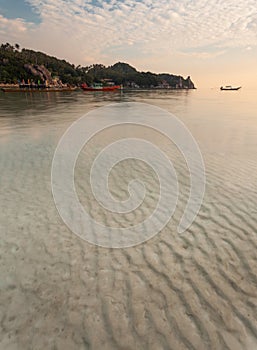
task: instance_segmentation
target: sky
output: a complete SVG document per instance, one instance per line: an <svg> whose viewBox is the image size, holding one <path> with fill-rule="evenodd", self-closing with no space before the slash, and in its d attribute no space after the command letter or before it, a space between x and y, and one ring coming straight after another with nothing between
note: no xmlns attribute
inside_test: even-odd
<svg viewBox="0 0 257 350"><path fill-rule="evenodd" d="M256 87L257 77L257 0L71 0L0 0L0 42L18 43L22 47L38 50L68 61L77 65L89 65L95 63L110 65L118 61L127 62L141 71L164 72L186 76L190 75L197 87L217 87L221 85L241 85L251 87Z"/></svg>

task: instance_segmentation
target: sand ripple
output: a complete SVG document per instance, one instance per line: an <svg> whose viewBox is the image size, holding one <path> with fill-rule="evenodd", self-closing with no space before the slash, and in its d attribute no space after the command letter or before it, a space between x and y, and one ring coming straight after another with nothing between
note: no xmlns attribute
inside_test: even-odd
<svg viewBox="0 0 257 350"><path fill-rule="evenodd" d="M53 142L45 136L34 142L28 141L26 135L21 134L14 142L2 142L0 165L1 171L1 198L0 227L1 231L0 328L0 349L6 350L53 349L63 350L94 349L152 349L200 350L213 349L247 349L252 350L257 348L257 276L256 237L257 217L256 213L257 193L255 185L256 161L231 157L227 159L205 154L207 173L207 187L204 202L196 221L185 234L177 235L176 228L187 199L189 187L185 164L178 163L177 170L182 187L179 204L174 217L161 233L146 243L127 249L105 249L88 244L75 236L68 230L59 217L52 201L49 170L54 149ZM122 218L108 215L94 202L86 181L79 181L87 172L87 161L81 158L76 175L77 187L81 200L90 213L103 222L114 225L127 225L142 221L154 207L157 196L158 183L149 170L137 162L119 165L110 178L113 195L119 198L126 198L126 182L132 173L141 173L148 186L147 205Z"/></svg>

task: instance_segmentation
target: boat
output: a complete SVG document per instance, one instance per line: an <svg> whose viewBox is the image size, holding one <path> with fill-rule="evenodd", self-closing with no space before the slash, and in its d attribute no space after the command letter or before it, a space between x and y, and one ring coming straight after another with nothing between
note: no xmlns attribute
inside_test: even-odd
<svg viewBox="0 0 257 350"><path fill-rule="evenodd" d="M223 87L222 85L220 88L220 90L230 91L233 90L238 90L242 87L241 86L239 87L225 86Z"/></svg>
<svg viewBox="0 0 257 350"><path fill-rule="evenodd" d="M117 85L111 84L105 85L101 83L94 83L93 85L89 86L85 83L84 82L81 86L81 88L85 91L114 91L119 90L123 87L121 85Z"/></svg>
<svg viewBox="0 0 257 350"><path fill-rule="evenodd" d="M4 87L0 89L4 92L24 92L28 93L33 92L65 92L74 91L78 88L77 87L65 86L54 86L36 85L22 84L16 87Z"/></svg>

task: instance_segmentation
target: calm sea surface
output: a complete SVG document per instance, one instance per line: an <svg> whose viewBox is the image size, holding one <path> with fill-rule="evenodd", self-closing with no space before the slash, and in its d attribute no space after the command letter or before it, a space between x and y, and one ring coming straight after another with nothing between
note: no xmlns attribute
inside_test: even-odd
<svg viewBox="0 0 257 350"><path fill-rule="evenodd" d="M70 93L0 94L0 285L0 349L63 349L140 349L216 349L257 349L257 343L257 91L244 89L237 91L199 90L192 91L151 91L112 93L94 93L74 92ZM206 190L203 203L198 216L187 232L178 235L176 228L188 196L189 184L187 169L169 143L161 137L145 135L177 159L177 174L182 188L181 197L174 217L161 232L152 239L138 246L124 249L110 249L94 246L74 235L65 225L59 216L53 201L51 189L51 164L59 139L73 122L88 112L102 106L122 102L144 102L160 107L176 115L189 129L199 145L206 166ZM92 159L112 138L133 136L133 128L127 131L116 129L91 141L89 150L83 150L75 173L78 193L84 206L100 221L119 223L117 218L110 217L95 203L86 179ZM156 187L156 182L145 165L128 163L120 166L110 181L112 193L122 200L127 180L133 178L134 171L148 182L150 191ZM154 204L154 196L150 196L146 206L120 223L140 222ZM148 116L141 116L143 122Z"/></svg>

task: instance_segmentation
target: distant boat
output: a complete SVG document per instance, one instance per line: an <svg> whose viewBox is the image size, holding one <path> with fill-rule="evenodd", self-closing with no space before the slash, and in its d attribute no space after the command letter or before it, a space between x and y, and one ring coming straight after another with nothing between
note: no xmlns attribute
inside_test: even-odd
<svg viewBox="0 0 257 350"><path fill-rule="evenodd" d="M104 85L101 83L94 83L93 85L89 86L85 83L81 85L81 88L85 91L113 91L118 90L122 88L121 85L114 85L108 84L110 85Z"/></svg>
<svg viewBox="0 0 257 350"><path fill-rule="evenodd" d="M242 87L241 86L239 87L225 86L223 87L222 85L220 88L220 90L230 91L231 90L238 90Z"/></svg>

